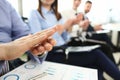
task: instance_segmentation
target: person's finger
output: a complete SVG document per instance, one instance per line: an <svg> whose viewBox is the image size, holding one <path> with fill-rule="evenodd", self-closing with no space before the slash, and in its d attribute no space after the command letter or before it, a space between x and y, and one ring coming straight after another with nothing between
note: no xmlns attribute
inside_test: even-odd
<svg viewBox="0 0 120 80"><path fill-rule="evenodd" d="M49 29L48 31L48 29L43 31L42 33L36 33L35 36L33 35L34 42L32 43L35 44L42 43L43 42L48 38L54 34L61 26L55 25L57 26L53 26L55 27ZM39 37L38 38L38 36L39 36Z"/></svg>
<svg viewBox="0 0 120 80"><path fill-rule="evenodd" d="M44 46L37 46L39 47L32 48L31 51L34 55L40 55L44 53L45 51L45 50Z"/></svg>
<svg viewBox="0 0 120 80"><path fill-rule="evenodd" d="M58 25L56 25L51 28L49 28L43 31L42 33L47 32L45 33L49 33L50 30L57 32L61 29L63 28L63 26L56 24ZM48 36L51 36L51 34L48 34Z"/></svg>
<svg viewBox="0 0 120 80"><path fill-rule="evenodd" d="M51 45L55 46L56 44L56 40L55 40L51 38L49 38L48 41Z"/></svg>
<svg viewBox="0 0 120 80"><path fill-rule="evenodd" d="M53 46L49 43L47 42L43 44L44 47L46 51L48 51L52 50Z"/></svg>
<svg viewBox="0 0 120 80"><path fill-rule="evenodd" d="M48 37L53 35L56 31L55 29L51 28L48 30L49 29L41 31L34 34L32 35L37 36L39 36L44 35L44 34L48 36Z"/></svg>
<svg viewBox="0 0 120 80"><path fill-rule="evenodd" d="M26 40L31 38L33 36L31 35L26 35L28 36L24 36L18 39L14 40L14 42L19 43L26 41Z"/></svg>
<svg viewBox="0 0 120 80"><path fill-rule="evenodd" d="M40 44L45 42L48 38L49 37L53 35L58 29L59 26L55 26L54 28L50 28L48 31L48 29L37 33L35 34L26 36L22 38L17 41L14 42L20 43L22 43L20 44L24 46L24 50L28 50L34 46L36 46Z"/></svg>
<svg viewBox="0 0 120 80"><path fill-rule="evenodd" d="M61 29L61 26L57 25L54 26L54 27L43 30L39 32L35 33L35 35L46 34L48 35L48 37L53 35L55 32L59 30L60 27Z"/></svg>
<svg viewBox="0 0 120 80"><path fill-rule="evenodd" d="M37 49L35 48L34 48L30 50L34 56L35 55L38 54L38 53ZM42 52L39 52L39 54L40 53Z"/></svg>
<svg viewBox="0 0 120 80"><path fill-rule="evenodd" d="M37 48L39 50L37 51L44 52L45 50L44 46L40 46Z"/></svg>
<svg viewBox="0 0 120 80"><path fill-rule="evenodd" d="M26 46L27 44L29 48L34 47L32 46L36 46L40 44L47 39L47 36L45 35L42 35L38 36L34 36L28 40L26 42Z"/></svg>

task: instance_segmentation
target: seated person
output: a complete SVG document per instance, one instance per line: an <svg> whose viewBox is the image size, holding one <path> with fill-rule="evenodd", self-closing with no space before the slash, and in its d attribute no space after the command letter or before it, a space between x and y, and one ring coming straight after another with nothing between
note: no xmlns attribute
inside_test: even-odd
<svg viewBox="0 0 120 80"><path fill-rule="evenodd" d="M42 31L32 35L30 35L17 39L14 41L7 43L1 43L0 46L1 55L0 56L0 76L1 76L9 71L9 68L7 60L11 60L19 57L24 53L29 50L33 53L31 54L35 56L39 55L42 55L43 57L43 53L46 51L50 51L55 44L55 40L51 39L53 38L48 38L57 31L57 27L56 27L48 30L46 30ZM44 59L42 58L42 56L40 60ZM5 60L7 61L4 61Z"/></svg>
<svg viewBox="0 0 120 80"><path fill-rule="evenodd" d="M117 49L117 47L112 43L110 38L109 38L107 34L103 33L104 34L94 34L90 37L88 36L87 38L93 39L97 40L104 41L110 46L111 46L111 47L113 50L114 51L118 50ZM90 1L86 1L84 8L84 10L85 18L88 19L88 17L86 16L90 11L92 6L92 2ZM101 28L102 25L101 24L97 25L96 25L93 27L90 23L88 27L88 28L85 30L89 32L93 31L102 30L102 26Z"/></svg>
<svg viewBox="0 0 120 80"><path fill-rule="evenodd" d="M1 13L0 17L2 18L0 21L0 43L5 43L10 42L14 40L23 36L25 36L29 34L30 34L29 27L23 22L21 18L16 11L12 6L7 0L0 0L0 6L1 4L0 9L0 13ZM14 69L15 68L24 63L24 62L19 59L19 58L15 59L17 60L9 61L10 70ZM17 63L14 63L15 62Z"/></svg>
<svg viewBox="0 0 120 80"><path fill-rule="evenodd" d="M64 23L60 14L57 10L57 1L59 0L52 0L48 2L47 0L39 0L39 6L37 10L33 10L31 13L29 18L28 19L28 24L30 27L32 33L38 32L39 30L43 30L53 26L53 25L57 25L62 26L57 33L53 35L53 37L56 41L57 42L57 46L61 46L66 47L66 45L64 45L69 38L69 34L66 31L66 29L74 25L74 24L78 24L82 19L83 18L80 14L75 17L70 19L65 22ZM96 49L92 51L88 51L76 53L71 53L66 61L66 62L64 61L65 57L63 52L63 54L58 52L57 54L54 49L52 51L48 53L46 60L56 62L65 63L72 65L75 65L80 66L93 68L98 69L98 74L99 80L102 80L102 77L103 71L107 72L110 76L117 80L119 80L120 78L120 72L117 67L113 64L113 62L106 57L103 52L97 49Z"/></svg>
<svg viewBox="0 0 120 80"><path fill-rule="evenodd" d="M108 34L92 34L92 36L82 36L83 40L85 39L83 38L88 39L97 40L95 41L99 42L103 41L101 42L106 44L100 44L101 46L100 48L105 54L106 55L116 64L115 60L113 56L113 51L111 46L110 48L109 44L112 46L113 45L110 39L107 35ZM98 30L101 30L101 25L97 25L96 27L92 27L90 24L89 20L88 19L86 16L85 17L83 13L84 18L82 19L87 18L87 19L86 19L82 21L79 22L81 23L74 25L74 26L67 29L67 30L71 35L71 36L75 37L77 36L78 38L78 31L81 33L83 32L81 31L87 32L85 31L90 32ZM65 20L65 21L70 18L75 16L75 15L80 13L81 14L79 10L78 9L79 6L81 2L81 0L73 0L73 4L72 9L68 10L62 11L62 15ZM85 5L86 4L84 9L84 13L90 12L89 11L91 8L92 2L90 1L86 1ZM79 45L77 44L78 43L74 44L76 42L72 42L74 45ZM89 41L89 43L95 45L93 44L98 44L93 42L90 43ZM87 44L86 43L84 40L85 45L89 45L88 44L88 41ZM72 40L74 41L76 40L73 40L73 37ZM83 34L79 34L81 35ZM108 50L109 48L109 52Z"/></svg>

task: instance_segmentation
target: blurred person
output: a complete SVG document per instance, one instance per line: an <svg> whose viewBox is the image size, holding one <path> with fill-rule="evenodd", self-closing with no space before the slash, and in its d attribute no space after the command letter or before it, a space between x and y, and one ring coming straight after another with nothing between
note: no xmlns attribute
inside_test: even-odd
<svg viewBox="0 0 120 80"><path fill-rule="evenodd" d="M33 10L30 15L28 19L28 24L30 27L32 33L38 32L39 30L43 30L53 26L54 25L58 25L63 27L57 32L57 33L53 35L53 38L56 40L57 44L53 49L53 50L49 52L46 58L47 61L57 62L60 63L64 63L74 65L86 67L98 69L98 76L99 80L102 80L102 75L103 71L107 72L110 76L117 80L118 79L120 79L119 74L120 76L120 71L118 69L113 63L113 62L108 59L104 54L103 52L97 49L91 51L79 52L76 54L74 53L70 55L66 62L64 53L58 52L55 51L55 47L59 46L61 47L65 47L68 45L65 45L67 41L68 39L69 41L69 35L66 31L66 29L72 27L74 25L79 23L83 17L79 14L75 17L73 17L69 19L65 22L63 20L60 14L57 9L57 1L59 0L39 0L38 10Z"/></svg>
<svg viewBox="0 0 120 80"><path fill-rule="evenodd" d="M117 49L117 48L112 42L108 35L105 33L101 34L93 34L92 37L86 37L88 38L97 40L104 41L110 46L111 46L111 47L113 50L114 51L118 50ZM93 26L89 23L89 25L87 29L85 30L89 32L95 31L102 30L102 24L100 24ZM84 8L85 18L87 18L89 20L87 16L85 15L89 13L92 7L92 2L90 1L86 1Z"/></svg>
<svg viewBox="0 0 120 80"><path fill-rule="evenodd" d="M97 30L101 30L101 25L96 25L96 27L92 27L90 24L90 22L87 16L85 15L91 10L92 4L92 2L90 1L86 1L84 8L84 11L82 17L83 15L83 20L79 22L81 23L74 25L74 26L67 29L68 33L69 32L72 37L77 37L78 35L78 30L80 33L88 31L89 32L95 31ZM78 8L79 8L80 4L81 4L81 0L73 0L73 4L72 9L65 10L61 12L62 16L65 21L70 18L75 16L80 13L81 13ZM113 45L109 38L106 34L92 34L92 38L91 36L87 36L87 40L88 39L97 40L97 42L104 41L106 41L112 45ZM116 64L115 60L113 56L113 52L111 47L109 45L105 45L103 43L101 48L100 48L112 61ZM75 42L73 42L74 44L75 46ZM72 41L74 41L73 38ZM84 36L85 37L86 39L86 36ZM78 45L77 42L76 44ZM95 44L94 42L93 44ZM109 52L108 50L109 48ZM92 45L92 42L91 43Z"/></svg>
<svg viewBox="0 0 120 80"><path fill-rule="evenodd" d="M81 0L73 0L73 5L71 9L65 10L61 12L61 14L63 18L65 21L68 20L68 19L73 17L80 13L79 9L77 8L80 6L81 2ZM70 33L74 32L73 33L77 30L75 29L78 29L78 26L76 25L74 25L74 26L67 29L68 32ZM71 35L72 35L72 34L71 33Z"/></svg>
<svg viewBox="0 0 120 80"><path fill-rule="evenodd" d="M92 34L91 36L87 35L86 37L87 39L91 39L101 41L106 42L106 45L102 45L101 49L112 61L116 64L115 60L113 56L113 51L117 50L116 49L116 48L113 43L112 43L110 38L109 37L106 33L102 33L100 34ZM88 1L85 2L84 11L84 18L83 19L84 21L80 23L80 25L83 29L83 31L90 32L95 32L99 30L102 30L102 26L101 28L102 25L100 24L93 27L91 24L91 23L86 15L89 13L92 7L92 2L88 0ZM109 48L109 52L108 50Z"/></svg>

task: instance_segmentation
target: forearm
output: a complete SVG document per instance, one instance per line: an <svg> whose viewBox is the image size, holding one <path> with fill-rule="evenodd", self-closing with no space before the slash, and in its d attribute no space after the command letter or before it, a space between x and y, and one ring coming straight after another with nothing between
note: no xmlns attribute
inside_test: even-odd
<svg viewBox="0 0 120 80"><path fill-rule="evenodd" d="M83 16L79 15L74 17L67 19L69 20L65 20L67 21L62 25L63 27L60 32L62 32L60 33L64 32L64 30L70 30L71 29L73 25L77 24L81 21L81 17Z"/></svg>
<svg viewBox="0 0 120 80"><path fill-rule="evenodd" d="M68 19L64 24L65 28L68 28L74 25L75 24L75 20L73 19Z"/></svg>
<svg viewBox="0 0 120 80"><path fill-rule="evenodd" d="M0 44L0 60L4 60L5 58L5 54L7 53L6 50L6 46L4 44Z"/></svg>
<svg viewBox="0 0 120 80"><path fill-rule="evenodd" d="M74 25L74 20L72 19L67 20L63 25L64 28L63 32L65 30L70 31L71 30L73 25Z"/></svg>

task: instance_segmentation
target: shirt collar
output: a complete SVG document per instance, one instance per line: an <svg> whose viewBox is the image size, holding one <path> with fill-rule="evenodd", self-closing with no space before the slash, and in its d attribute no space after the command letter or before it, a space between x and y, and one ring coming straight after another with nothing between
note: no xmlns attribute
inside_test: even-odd
<svg viewBox="0 0 120 80"><path fill-rule="evenodd" d="M55 12L51 9L49 12L46 8L42 7L42 13L45 14L49 13L53 13Z"/></svg>

